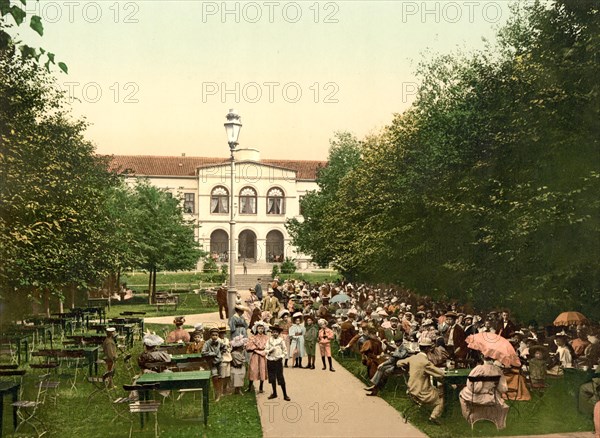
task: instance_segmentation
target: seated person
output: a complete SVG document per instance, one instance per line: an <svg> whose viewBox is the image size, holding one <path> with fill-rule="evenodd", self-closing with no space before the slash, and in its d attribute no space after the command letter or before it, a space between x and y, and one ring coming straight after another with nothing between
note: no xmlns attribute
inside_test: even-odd
<svg viewBox="0 0 600 438"><path fill-rule="evenodd" d="M159 336L153 333L148 333L143 337L144 350L138 358L138 364L142 372L153 372L150 370L151 364L164 363L171 363L171 356L165 351L157 351L156 348L164 343L164 340Z"/></svg>
<svg viewBox="0 0 600 438"><path fill-rule="evenodd" d="M171 331L167 336L166 343L176 343L181 342L186 343L190 342L190 334L185 330L182 327L185 322L185 316L176 316L173 322L176 326L175 330Z"/></svg>
<svg viewBox="0 0 600 438"><path fill-rule="evenodd" d="M400 343L396 347L395 349L385 362L381 363L377 368L377 370L371 380L373 385L366 388L365 389L370 392L365 395L369 396L376 396L379 390L383 388L385 385L389 376L400 371L401 368L397 366L398 361L407 357L408 356L408 352L404 345Z"/></svg>
<svg viewBox="0 0 600 438"><path fill-rule="evenodd" d="M470 377L499 377L498 383L491 381L483 381L473 382L469 380L466 385L461 391L459 395L462 413L464 418L471 423L481 419L486 419L495 423L498 429L503 429L506 425L506 417L508 413L509 407L500 396L508 391L507 382L500 368L493 364L493 359L486 357L483 364L476 366L469 374Z"/></svg>
<svg viewBox="0 0 600 438"><path fill-rule="evenodd" d="M440 424L438 420L442 413L444 402L437 389L431 382L431 377L440 379L444 377L444 371L434 366L427 357L427 353L433 345L432 341L428 339L422 339L419 343L420 352L414 355L397 362L396 367L408 367L409 377L407 384L407 392L413 400L421 404L433 405L433 410L429 418L429 422L438 425Z"/></svg>

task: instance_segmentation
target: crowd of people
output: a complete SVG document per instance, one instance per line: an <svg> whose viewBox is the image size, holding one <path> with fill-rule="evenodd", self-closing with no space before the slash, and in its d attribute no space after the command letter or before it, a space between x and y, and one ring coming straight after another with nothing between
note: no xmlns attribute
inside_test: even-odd
<svg viewBox="0 0 600 438"><path fill-rule="evenodd" d="M179 326L167 337L169 342L187 342L189 350L214 358L212 371L217 394L223 393L221 379L231 378L236 393L242 394L241 386L247 373L249 384L245 391L263 391L264 380L271 384L271 398L277 397L277 384L281 387L285 401L289 399L283 373L285 367L316 369L316 352L318 344L323 370L335 371L331 358L332 342L336 342L342 354L353 352L361 358L372 384L366 388L368 396L376 396L393 373L407 373L408 394L418 403L433 405L430 421L437 424L443 407L443 399L430 377L442 380L446 368L472 368L475 375L492 377L494 390L504 394L512 386L520 400L528 398L521 365L532 383L543 382L548 374L560 375L566 367L597 368L600 360L600 344L598 340L598 326L588 322L564 327L541 326L534 320L524 324L513 320L508 309L489 309L485 312L466 307L454 302L442 302L415 295L406 290L353 284L347 282L316 284L293 280L275 281L263 284L259 278L244 304L238 294L234 315L228 320L229 340L226 327L211 329L208 341L201 327L192 336ZM480 333L494 334L510 341L520 360L520 366L501 367L499 363L469 347L468 337ZM488 381L466 385L460 396L465 418L472 415L469 407L484 394L490 394ZM498 424L504 424L507 408L500 397L496 397ZM216 292L222 319L226 310L226 287ZM184 322L176 319L176 325Z"/></svg>

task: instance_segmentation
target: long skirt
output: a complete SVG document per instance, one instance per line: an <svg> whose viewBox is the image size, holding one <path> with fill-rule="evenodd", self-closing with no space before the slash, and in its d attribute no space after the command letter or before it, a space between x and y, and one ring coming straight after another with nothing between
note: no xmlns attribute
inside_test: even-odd
<svg viewBox="0 0 600 438"><path fill-rule="evenodd" d="M305 350L307 355L311 356L315 356L316 354L316 341L306 341L305 339L305 345L304 343Z"/></svg>
<svg viewBox="0 0 600 438"><path fill-rule="evenodd" d="M256 353L252 353L250 357L249 368L249 380L254 381L260 380L261 381L267 380L267 361L265 357L260 355Z"/></svg>
<svg viewBox="0 0 600 438"><path fill-rule="evenodd" d="M231 378L232 384L234 388L243 387L244 385L244 380L246 372L246 368L245 365L241 365L243 366L237 367L231 366Z"/></svg>
<svg viewBox="0 0 600 438"><path fill-rule="evenodd" d="M219 377L221 378L225 378L230 377L231 373L231 362L221 362L219 366Z"/></svg>
<svg viewBox="0 0 600 438"><path fill-rule="evenodd" d="M283 375L283 367L282 358L277 360L268 360L267 362L268 376L268 380L271 385L277 383L280 385L285 385L285 381Z"/></svg>

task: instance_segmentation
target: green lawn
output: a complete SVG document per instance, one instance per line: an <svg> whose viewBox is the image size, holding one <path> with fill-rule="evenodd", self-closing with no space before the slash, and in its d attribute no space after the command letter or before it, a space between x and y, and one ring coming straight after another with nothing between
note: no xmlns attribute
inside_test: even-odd
<svg viewBox="0 0 600 438"><path fill-rule="evenodd" d="M549 386L541 397L536 394L532 394L532 400L527 402L510 402L516 405L510 409L507 420L507 427L499 432L491 422L483 421L475 423L473 432L466 421L462 416L458 398L458 390L452 396L452 400L448 406L448 413L441 420L443 426L435 426L428 423L428 418L431 411L430 407L413 410L409 421L432 438L478 437L544 434L589 431L593 431L593 422L591 417L580 414L577 410L576 392L579 388L569 387L563 379L548 380ZM406 385L401 377L393 377L379 394L386 401L400 412L412 405L406 396ZM364 367L357 356L340 357L339 352L335 351L336 359L347 369L366 383ZM397 384L396 397L393 392Z"/></svg>
<svg viewBox="0 0 600 438"><path fill-rule="evenodd" d="M145 317L194 314L214 312L218 310L214 299L207 296L202 292L198 294L191 292L176 293L179 297L179 304L176 311L173 306L166 306L158 311L156 305L149 305L147 295L143 294L137 294L130 300L119 302L112 301L110 310L107 309L108 318L117 317L121 313L127 311L146 312Z"/></svg>
<svg viewBox="0 0 600 438"><path fill-rule="evenodd" d="M55 437L75 437L98 438L111 437L120 438L128 435L132 417L135 437L154 437L154 415L144 431L140 431L139 416L130 417L126 404L117 406L125 418L116 417L108 398L103 395L95 396L88 405L88 396L92 391L92 384L86 381L87 366L80 373L76 391L71 391L66 377L61 377L56 407L49 398L40 409L40 418L48 425L48 433L44 436ZM187 394L179 401L173 402L173 397L165 399L159 410L158 418L161 436L177 438L192 437L262 437L262 431L254 393L246 393L242 396L233 395L225 396L218 403L214 403L211 387L208 427L205 428L201 419L201 396L197 395L195 401L193 394ZM112 398L128 395L122 388L123 383L131 383L131 377L125 370L123 363L119 359L115 379L116 388L111 394ZM27 372L23 379L24 399L35 398L35 384L39 373L26 366ZM4 409L4 431L8 431L12 424L11 408L7 397ZM35 436L32 429L27 426L13 436L22 437ZM141 351L141 344L138 340L132 351L135 360ZM135 373L140 372L135 365Z"/></svg>

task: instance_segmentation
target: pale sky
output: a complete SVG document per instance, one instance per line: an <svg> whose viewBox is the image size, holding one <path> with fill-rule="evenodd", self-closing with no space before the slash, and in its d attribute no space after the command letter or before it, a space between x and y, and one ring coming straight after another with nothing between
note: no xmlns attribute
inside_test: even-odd
<svg viewBox="0 0 600 438"><path fill-rule="evenodd" d="M460 48L468 50L483 48L482 38L494 39L496 29L509 18L508 1L302 1L226 2L162 0L114 1L40 1L28 1L27 11L41 15L45 26L44 38L22 28L19 35L30 45L50 50L69 66L69 75L56 73L58 84L78 99L73 101L73 112L92 123L86 137L96 144L98 153L227 157L228 149L223 123L229 108L235 108L242 117L240 147L260 149L262 158L285 159L327 159L329 140L336 131L349 131L361 138L391 122L393 113L402 112L412 102L416 85L415 66L425 52L447 53Z"/></svg>

